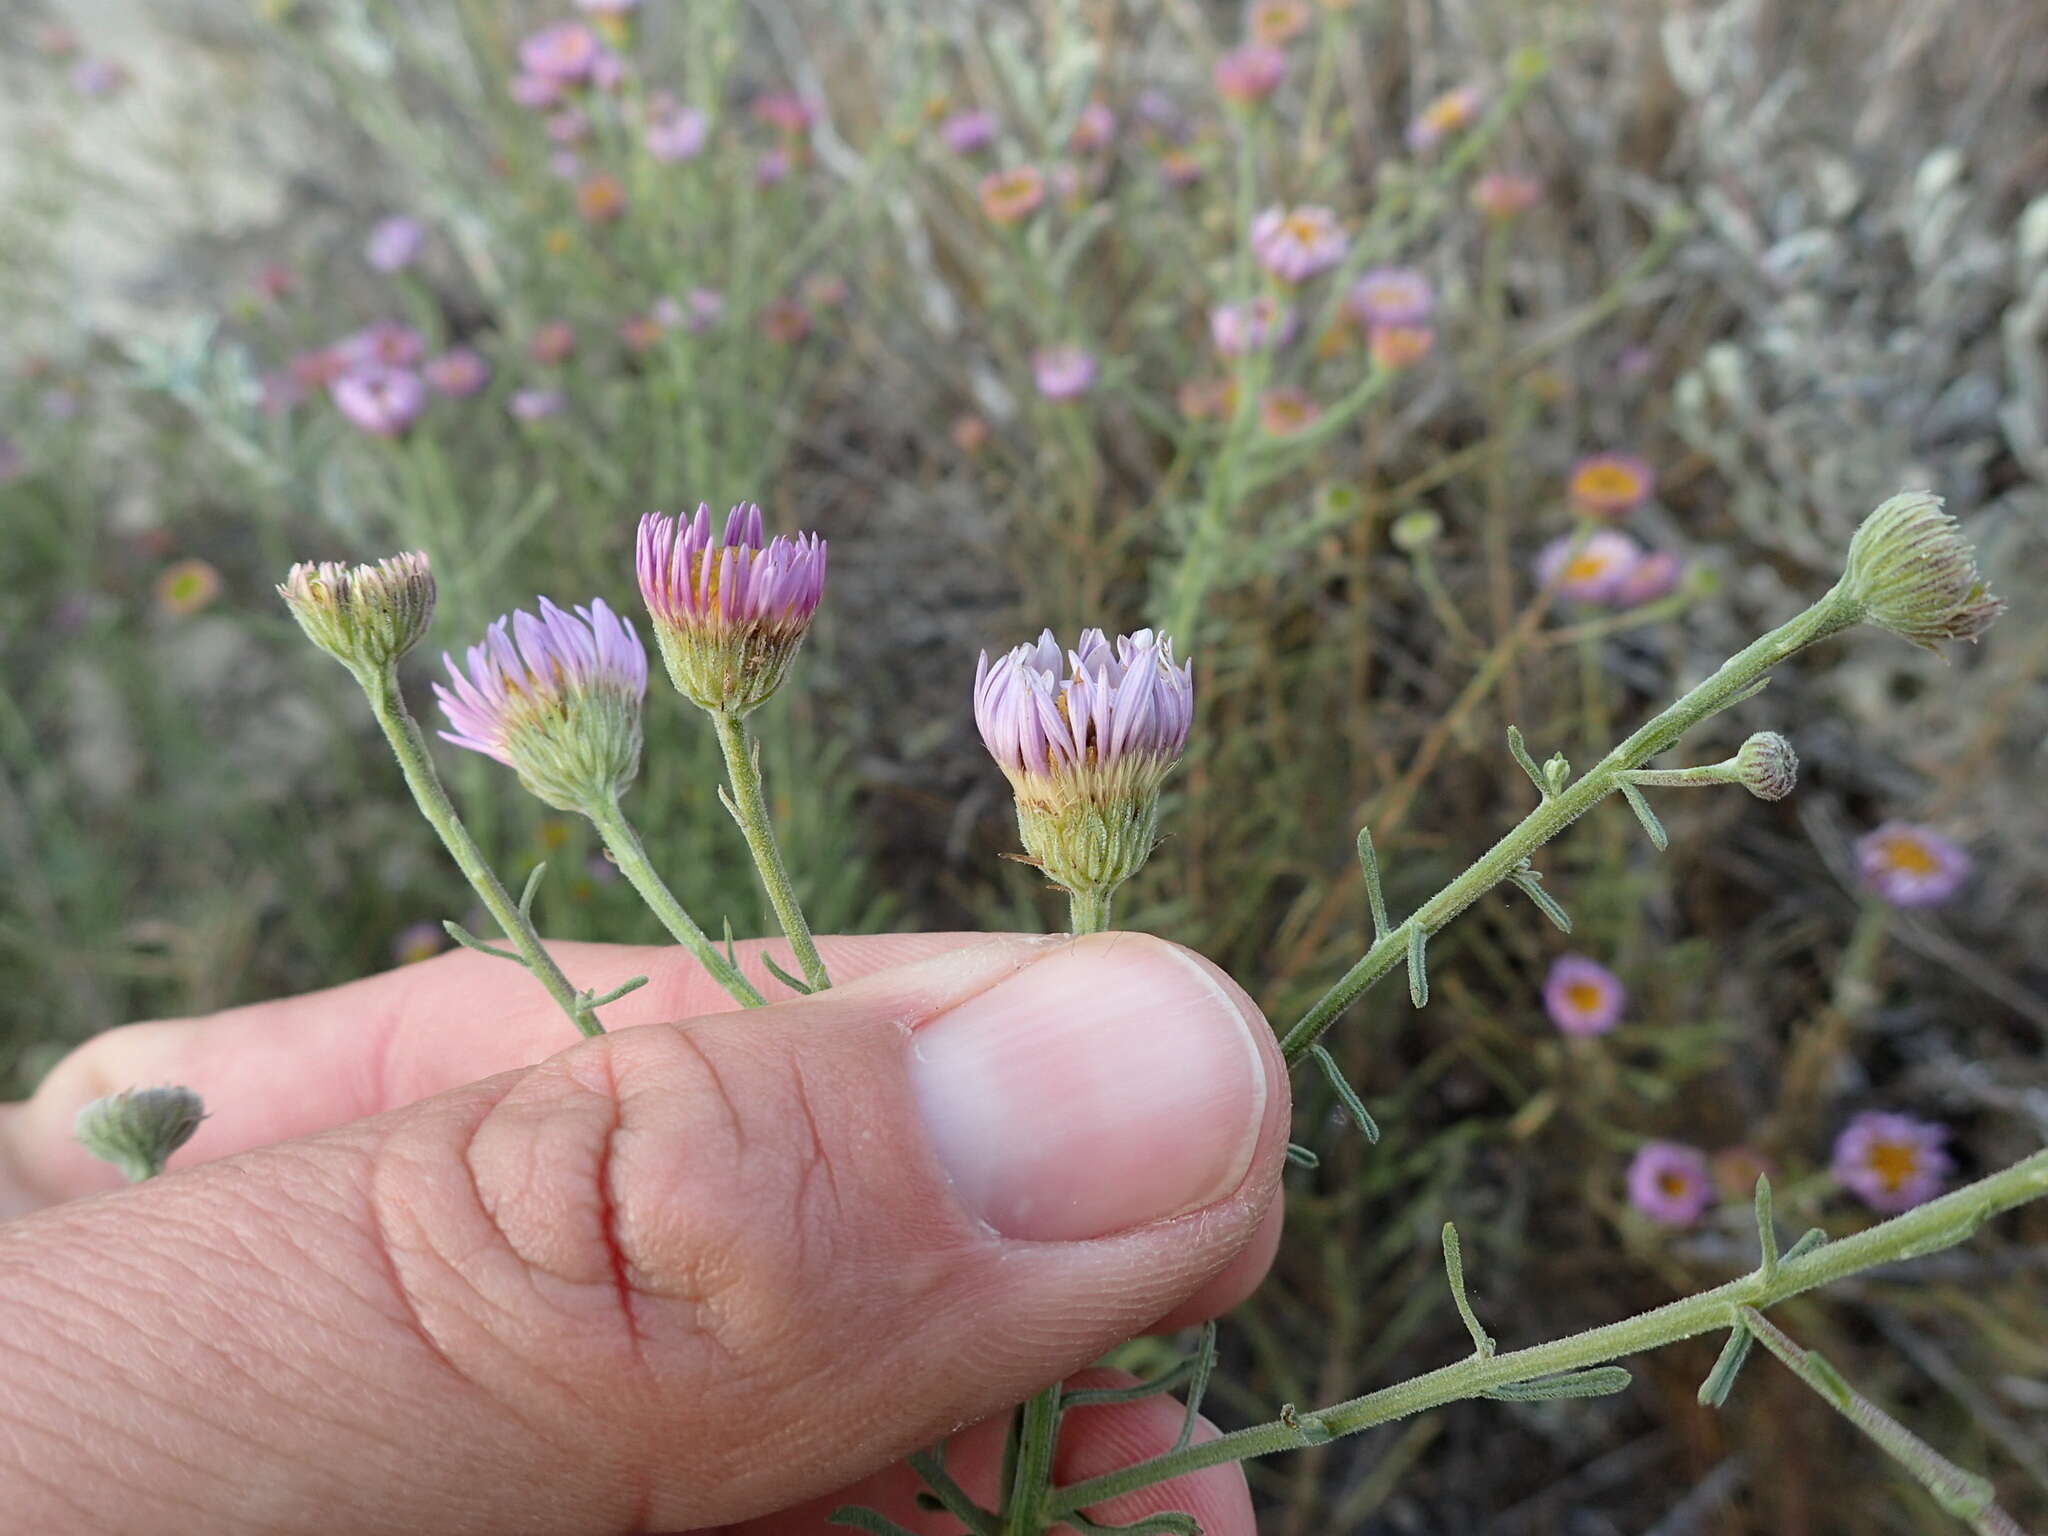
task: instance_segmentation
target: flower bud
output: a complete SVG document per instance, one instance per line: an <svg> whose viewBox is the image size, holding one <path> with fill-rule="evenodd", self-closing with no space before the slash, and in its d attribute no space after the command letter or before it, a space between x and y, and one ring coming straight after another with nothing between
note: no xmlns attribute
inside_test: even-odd
<svg viewBox="0 0 2048 1536"><path fill-rule="evenodd" d="M1391 541L1397 549L1410 554L1427 550L1437 542L1442 532L1443 525L1439 515L1427 509L1421 509L1404 514L1395 520L1390 531Z"/></svg>
<svg viewBox="0 0 2048 1536"><path fill-rule="evenodd" d="M1141 868L1155 844L1159 790L1185 745L1193 714L1191 664L1175 664L1171 640L1144 629L1110 644L1102 632L1091 628L1064 660L1051 632L992 661L984 652L977 669L974 700L977 725L985 744L1014 788L1020 833L1027 852L1051 880L1072 892L1106 896Z"/></svg>
<svg viewBox="0 0 2048 1536"><path fill-rule="evenodd" d="M642 743L642 706L647 680L647 655L629 623L599 599L571 614L542 598L538 618L521 610L496 621L481 644L468 650L466 670L444 655L451 682L433 688L451 728L442 738L511 766L529 792L556 809L592 815L615 802L637 773Z"/></svg>
<svg viewBox="0 0 2048 1536"><path fill-rule="evenodd" d="M1766 801L1776 801L1787 797L1797 785L1798 760L1790 742L1781 734L1761 731L1748 738L1735 756L1736 778L1753 796Z"/></svg>
<svg viewBox="0 0 2048 1536"><path fill-rule="evenodd" d="M1862 608L1864 618L1926 648L1936 649L1942 640L1976 640L2004 609L2004 603L1990 594L1978 574L1974 552L1939 497L1926 492L1907 492L1891 497L1866 518L1851 542L1842 587Z"/></svg>
<svg viewBox="0 0 2048 1536"><path fill-rule="evenodd" d="M330 562L294 564L278 591L302 629L315 644L351 668L388 669L419 642L430 624L436 602L436 586L426 554L409 551L369 566Z"/></svg>
<svg viewBox="0 0 2048 1536"><path fill-rule="evenodd" d="M118 1167L131 1181L138 1182L159 1175L170 1155L189 1140L206 1116L199 1095L181 1085L145 1089L129 1089L91 1101L78 1112L74 1124L74 1136L91 1154Z"/></svg>
<svg viewBox="0 0 2048 1536"><path fill-rule="evenodd" d="M782 683L822 599L828 546L814 533L765 539L759 506L745 503L732 509L721 536L714 536L708 507L701 504L693 520L650 513L640 521L636 564L639 584L667 670L678 691L705 710L741 716L767 701Z"/></svg>

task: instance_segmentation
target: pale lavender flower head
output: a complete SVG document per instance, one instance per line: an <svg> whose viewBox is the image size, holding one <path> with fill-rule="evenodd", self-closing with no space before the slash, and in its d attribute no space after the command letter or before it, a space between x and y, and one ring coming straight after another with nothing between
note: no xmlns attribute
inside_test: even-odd
<svg viewBox="0 0 2048 1536"><path fill-rule="evenodd" d="M687 161L701 153L706 144L708 127L706 115L695 106L680 105L652 115L645 131L645 144L649 154L655 159L668 163Z"/></svg>
<svg viewBox="0 0 2048 1536"><path fill-rule="evenodd" d="M722 291L706 287L695 287L685 295L686 310L685 327L689 332L701 334L715 327L724 317L725 303Z"/></svg>
<svg viewBox="0 0 2048 1536"><path fill-rule="evenodd" d="M1240 303L1218 306L1210 315L1212 340L1220 354L1234 358L1256 350L1285 346L1295 333L1297 321L1294 311L1268 294Z"/></svg>
<svg viewBox="0 0 2048 1536"><path fill-rule="evenodd" d="M1277 88L1286 72L1287 56L1280 48L1262 44L1249 44L1222 55L1214 65L1213 78L1217 91L1226 101L1241 106L1250 106L1263 102Z"/></svg>
<svg viewBox="0 0 2048 1536"><path fill-rule="evenodd" d="M1345 310L1361 324L1368 326L1418 326L1427 323L1433 315L1436 301L1433 287L1425 275L1413 268L1378 268L1362 273L1345 294Z"/></svg>
<svg viewBox="0 0 2048 1536"><path fill-rule="evenodd" d="M624 58L618 53L608 50L600 50L591 67L589 80L596 89L607 92L616 92L624 83L628 74L628 67Z"/></svg>
<svg viewBox="0 0 2048 1536"><path fill-rule="evenodd" d="M586 26L573 22L561 22L542 28L523 40L517 49L523 73L565 85L579 84L589 79L603 51L595 34Z"/></svg>
<svg viewBox="0 0 2048 1536"><path fill-rule="evenodd" d="M1043 349L1035 353L1032 360L1036 386L1041 396L1049 400L1062 401L1078 398L1092 388L1098 372L1095 359L1085 348L1068 344Z"/></svg>
<svg viewBox="0 0 2048 1536"><path fill-rule="evenodd" d="M1632 538L1616 530L1601 527L1582 540L1575 536L1564 536L1547 545L1538 557L1537 575L1542 585L1553 586L1562 597L1585 603L1610 603L1643 556L1640 547Z"/></svg>
<svg viewBox="0 0 2048 1536"><path fill-rule="evenodd" d="M408 369L367 364L353 368L334 379L329 388L330 397L341 414L359 429L376 437L395 438L404 434L418 418L425 404L425 387L419 375Z"/></svg>
<svg viewBox="0 0 2048 1536"><path fill-rule="evenodd" d="M555 143L565 145L577 144L588 138L592 127L590 116L581 107L570 105L548 115L543 125L547 136Z"/></svg>
<svg viewBox="0 0 2048 1536"><path fill-rule="evenodd" d="M1543 988L1544 1007L1554 1025L1566 1035L1589 1036L1607 1033L1618 1024L1625 1002L1625 991L1617 975L1582 954L1568 954L1558 957L1549 970Z"/></svg>
<svg viewBox="0 0 2048 1536"><path fill-rule="evenodd" d="M765 702L780 687L822 601L829 549L815 532L766 538L759 506L749 503L733 507L719 531L706 504L691 518L648 513L639 524L636 553L637 578L667 670L678 691L705 710L742 716Z"/></svg>
<svg viewBox="0 0 2048 1536"><path fill-rule="evenodd" d="M1255 217L1249 234L1254 257L1265 270L1286 284L1299 284L1341 263L1348 247L1348 239L1334 213L1326 207L1307 205L1293 208L1271 207Z"/></svg>
<svg viewBox="0 0 2048 1536"><path fill-rule="evenodd" d="M1445 139L1462 133L1473 123L1483 99L1477 87L1466 85L1446 92L1435 99L1411 122L1406 131L1405 140L1411 150L1420 152L1433 148Z"/></svg>
<svg viewBox="0 0 2048 1536"><path fill-rule="evenodd" d="M1583 458L1574 464L1567 483L1567 495L1575 511L1585 516L1612 520L1623 516L1648 499L1655 489L1655 472L1649 464L1637 455L1608 451Z"/></svg>
<svg viewBox="0 0 2048 1536"><path fill-rule="evenodd" d="M343 364L349 368L376 366L391 368L410 368L419 362L424 350L424 340L417 330L394 321L377 321L337 343L336 349Z"/></svg>
<svg viewBox="0 0 2048 1536"><path fill-rule="evenodd" d="M70 73L72 87L79 95L88 99L103 99L117 93L129 83L129 72L119 63L99 57L87 57L76 61Z"/></svg>
<svg viewBox="0 0 2048 1536"><path fill-rule="evenodd" d="M816 121L818 112L814 104L795 92L767 92L755 98L751 104L750 111L756 120L773 127L784 134L794 136L806 133Z"/></svg>
<svg viewBox="0 0 2048 1536"><path fill-rule="evenodd" d="M507 409L514 418L523 423L535 423L559 414L565 406L566 400L561 392L552 388L536 387L515 391L507 402Z"/></svg>
<svg viewBox="0 0 2048 1536"><path fill-rule="evenodd" d="M641 712L647 681L647 655L629 623L599 599L570 613L542 598L537 616L519 610L493 623L482 643L469 649L464 666L444 654L450 682L433 688L450 728L440 734L455 745L480 752L512 767L528 790L555 809L593 814L611 806L637 773L642 739Z"/></svg>
<svg viewBox="0 0 2048 1536"><path fill-rule="evenodd" d="M791 169L791 161L788 152L780 148L770 150L763 154L756 163L754 179L757 185L763 187L774 187L787 179Z"/></svg>
<svg viewBox="0 0 2048 1536"><path fill-rule="evenodd" d="M1078 154L1097 153L1111 147L1119 124L1115 113L1106 103L1099 100L1091 100L1083 109L1070 136L1068 146L1071 152Z"/></svg>
<svg viewBox="0 0 2048 1536"><path fill-rule="evenodd" d="M1641 606L1668 596L1677 589L1684 574L1683 560L1673 551L1659 551L1644 554L1617 584L1607 600L1617 608L1626 609Z"/></svg>
<svg viewBox="0 0 2048 1536"><path fill-rule="evenodd" d="M469 398L486 387L490 377L490 367L486 360L474 350L466 347L456 347L429 360L422 369L426 382L438 393L450 399Z"/></svg>
<svg viewBox="0 0 2048 1536"><path fill-rule="evenodd" d="M516 104L530 110L541 110L553 106L561 99L565 83L560 79L542 74L518 73L511 77L508 86L509 93Z"/></svg>
<svg viewBox="0 0 2048 1536"><path fill-rule="evenodd" d="M1628 1202L1657 1224L1675 1228L1689 1227L1697 1221L1713 1197L1707 1156L1696 1147L1665 1141L1652 1141L1642 1145L1632 1160L1627 1173Z"/></svg>
<svg viewBox="0 0 2048 1536"><path fill-rule="evenodd" d="M1876 1211L1889 1214L1907 1210L1935 1197L1955 1166L1945 1146L1950 1133L1945 1126L1894 1113L1867 1110L1855 1116L1835 1140L1830 1168L1834 1178Z"/></svg>
<svg viewBox="0 0 2048 1536"><path fill-rule="evenodd" d="M372 228L364 247L365 259L374 270L384 273L394 273L411 265L419 256L424 246L426 234L425 228L418 219L402 215L384 218Z"/></svg>
<svg viewBox="0 0 2048 1536"><path fill-rule="evenodd" d="M580 178L583 172L583 160L573 149L559 148L551 153L548 161L550 172L558 179L568 181Z"/></svg>
<svg viewBox="0 0 2048 1536"><path fill-rule="evenodd" d="M1076 892L1103 893L1113 890L1141 867L1155 842L1158 792L1185 745L1193 719L1192 663L1176 663L1171 641L1146 629L1118 639L1113 647L1101 631L1090 629L1064 657L1050 630L994 660L981 654L974 689L975 720L983 741L1014 789L1021 838L1028 853L1054 882Z"/></svg>
<svg viewBox="0 0 2048 1536"><path fill-rule="evenodd" d="M1891 820L1860 838L1855 846L1859 871L1866 885L1889 905L1908 908L1935 905L1950 899L1967 879L1973 867L1968 854L1955 843L1930 828Z"/></svg>
<svg viewBox="0 0 2048 1536"><path fill-rule="evenodd" d="M975 154L989 147L996 137L998 125L995 116L986 110L972 109L950 115L940 124L939 133L943 143L955 153L964 155Z"/></svg>

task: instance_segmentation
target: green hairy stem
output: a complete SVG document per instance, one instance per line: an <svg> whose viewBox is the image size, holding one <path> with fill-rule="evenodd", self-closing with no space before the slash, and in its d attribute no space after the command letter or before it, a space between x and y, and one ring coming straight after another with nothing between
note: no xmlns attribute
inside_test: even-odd
<svg viewBox="0 0 2048 1536"><path fill-rule="evenodd" d="M767 807L758 760L758 747L739 716L723 710L710 712L727 768L731 791L726 804L741 829L779 923L795 955L809 992L830 988L830 979L785 867Z"/></svg>
<svg viewBox="0 0 2048 1536"><path fill-rule="evenodd" d="M760 1007L766 999L706 935L654 869L639 838L615 801L591 810L590 817L612 859L635 890L674 939L685 948L726 991L744 1007Z"/></svg>

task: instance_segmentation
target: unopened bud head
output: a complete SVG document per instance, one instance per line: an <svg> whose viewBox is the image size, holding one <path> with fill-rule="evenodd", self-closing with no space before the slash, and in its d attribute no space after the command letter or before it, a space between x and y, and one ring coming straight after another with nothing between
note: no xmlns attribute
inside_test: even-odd
<svg viewBox="0 0 2048 1536"><path fill-rule="evenodd" d="M78 1112L73 1126L76 1139L93 1155L116 1166L134 1183L160 1174L169 1156L190 1139L206 1115L199 1095L181 1085L154 1088L126 1090L91 1101Z"/></svg>
<svg viewBox="0 0 2048 1536"><path fill-rule="evenodd" d="M1736 755L1737 780L1757 798L1768 801L1782 800L1797 786L1798 758L1788 739L1778 733L1762 732L1748 738Z"/></svg>
<svg viewBox="0 0 2048 1536"><path fill-rule="evenodd" d="M2004 602L1990 594L1979 576L1973 549L1938 497L1926 492L1906 492L1888 499L1866 518L1851 542L1842 587L1862 608L1864 618L1930 650L1949 640L1977 640L2004 609Z"/></svg>
<svg viewBox="0 0 2048 1536"><path fill-rule="evenodd" d="M413 648L426 633L435 609L436 585L426 553L408 552L370 564L351 565L341 562L296 563L277 590L302 629L315 644L353 669L385 670Z"/></svg>
<svg viewBox="0 0 2048 1536"><path fill-rule="evenodd" d="M1407 554L1427 549L1436 543L1442 532L1442 520L1434 511L1418 510L1407 513L1396 519L1391 528L1391 539L1396 548Z"/></svg>

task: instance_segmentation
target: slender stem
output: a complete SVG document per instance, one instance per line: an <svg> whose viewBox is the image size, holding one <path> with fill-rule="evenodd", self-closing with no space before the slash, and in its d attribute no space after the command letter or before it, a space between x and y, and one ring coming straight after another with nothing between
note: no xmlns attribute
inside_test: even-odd
<svg viewBox="0 0 2048 1536"><path fill-rule="evenodd" d="M1112 896L1109 892L1086 893L1070 890L1070 912L1069 931L1076 935L1105 932L1109 926Z"/></svg>
<svg viewBox="0 0 2048 1536"><path fill-rule="evenodd" d="M1728 660L1711 676L1633 733L1576 783L1545 800L1473 864L1371 948L1284 1036L1283 1053L1290 1064L1299 1061L1350 1003L1407 957L1411 929L1419 927L1425 936L1437 932L1510 874L1522 861L1621 786L1623 774L1673 745L1688 729L1740 699L1778 664L1805 646L1859 621L1859 606L1838 586L1795 618L1763 636Z"/></svg>
<svg viewBox="0 0 2048 1536"><path fill-rule="evenodd" d="M387 667L381 674L367 670L356 675L394 753L414 800L527 969L536 977L580 1032L589 1037L605 1032L588 998L578 993L545 950L531 924L487 863L454 809L432 763L424 738L405 704L393 671Z"/></svg>
<svg viewBox="0 0 2048 1536"><path fill-rule="evenodd" d="M1767 1280L1756 1272L1625 1320L1529 1348L1483 1358L1476 1356L1322 1410L1242 1430L1059 1489L1045 1508L1052 1519L1208 1467L1316 1444L1328 1436L1353 1433L1508 1385L1584 1368L1735 1324L1743 1307L1762 1308L1882 1264L1925 1255L1966 1240L1988 1217L2048 1194L2048 1149L1996 1173L1842 1240L1821 1244L1801 1257L1786 1257Z"/></svg>
<svg viewBox="0 0 2048 1536"><path fill-rule="evenodd" d="M778 921L795 954L807 985L815 992L831 987L831 982L784 865L765 800L754 741L739 715L713 710L712 718L727 768L732 794L728 805L745 838Z"/></svg>
<svg viewBox="0 0 2048 1536"><path fill-rule="evenodd" d="M587 813L616 865L664 927L742 1007L760 1007L765 1000L760 992L714 944L684 908L653 867L638 836L615 800Z"/></svg>

